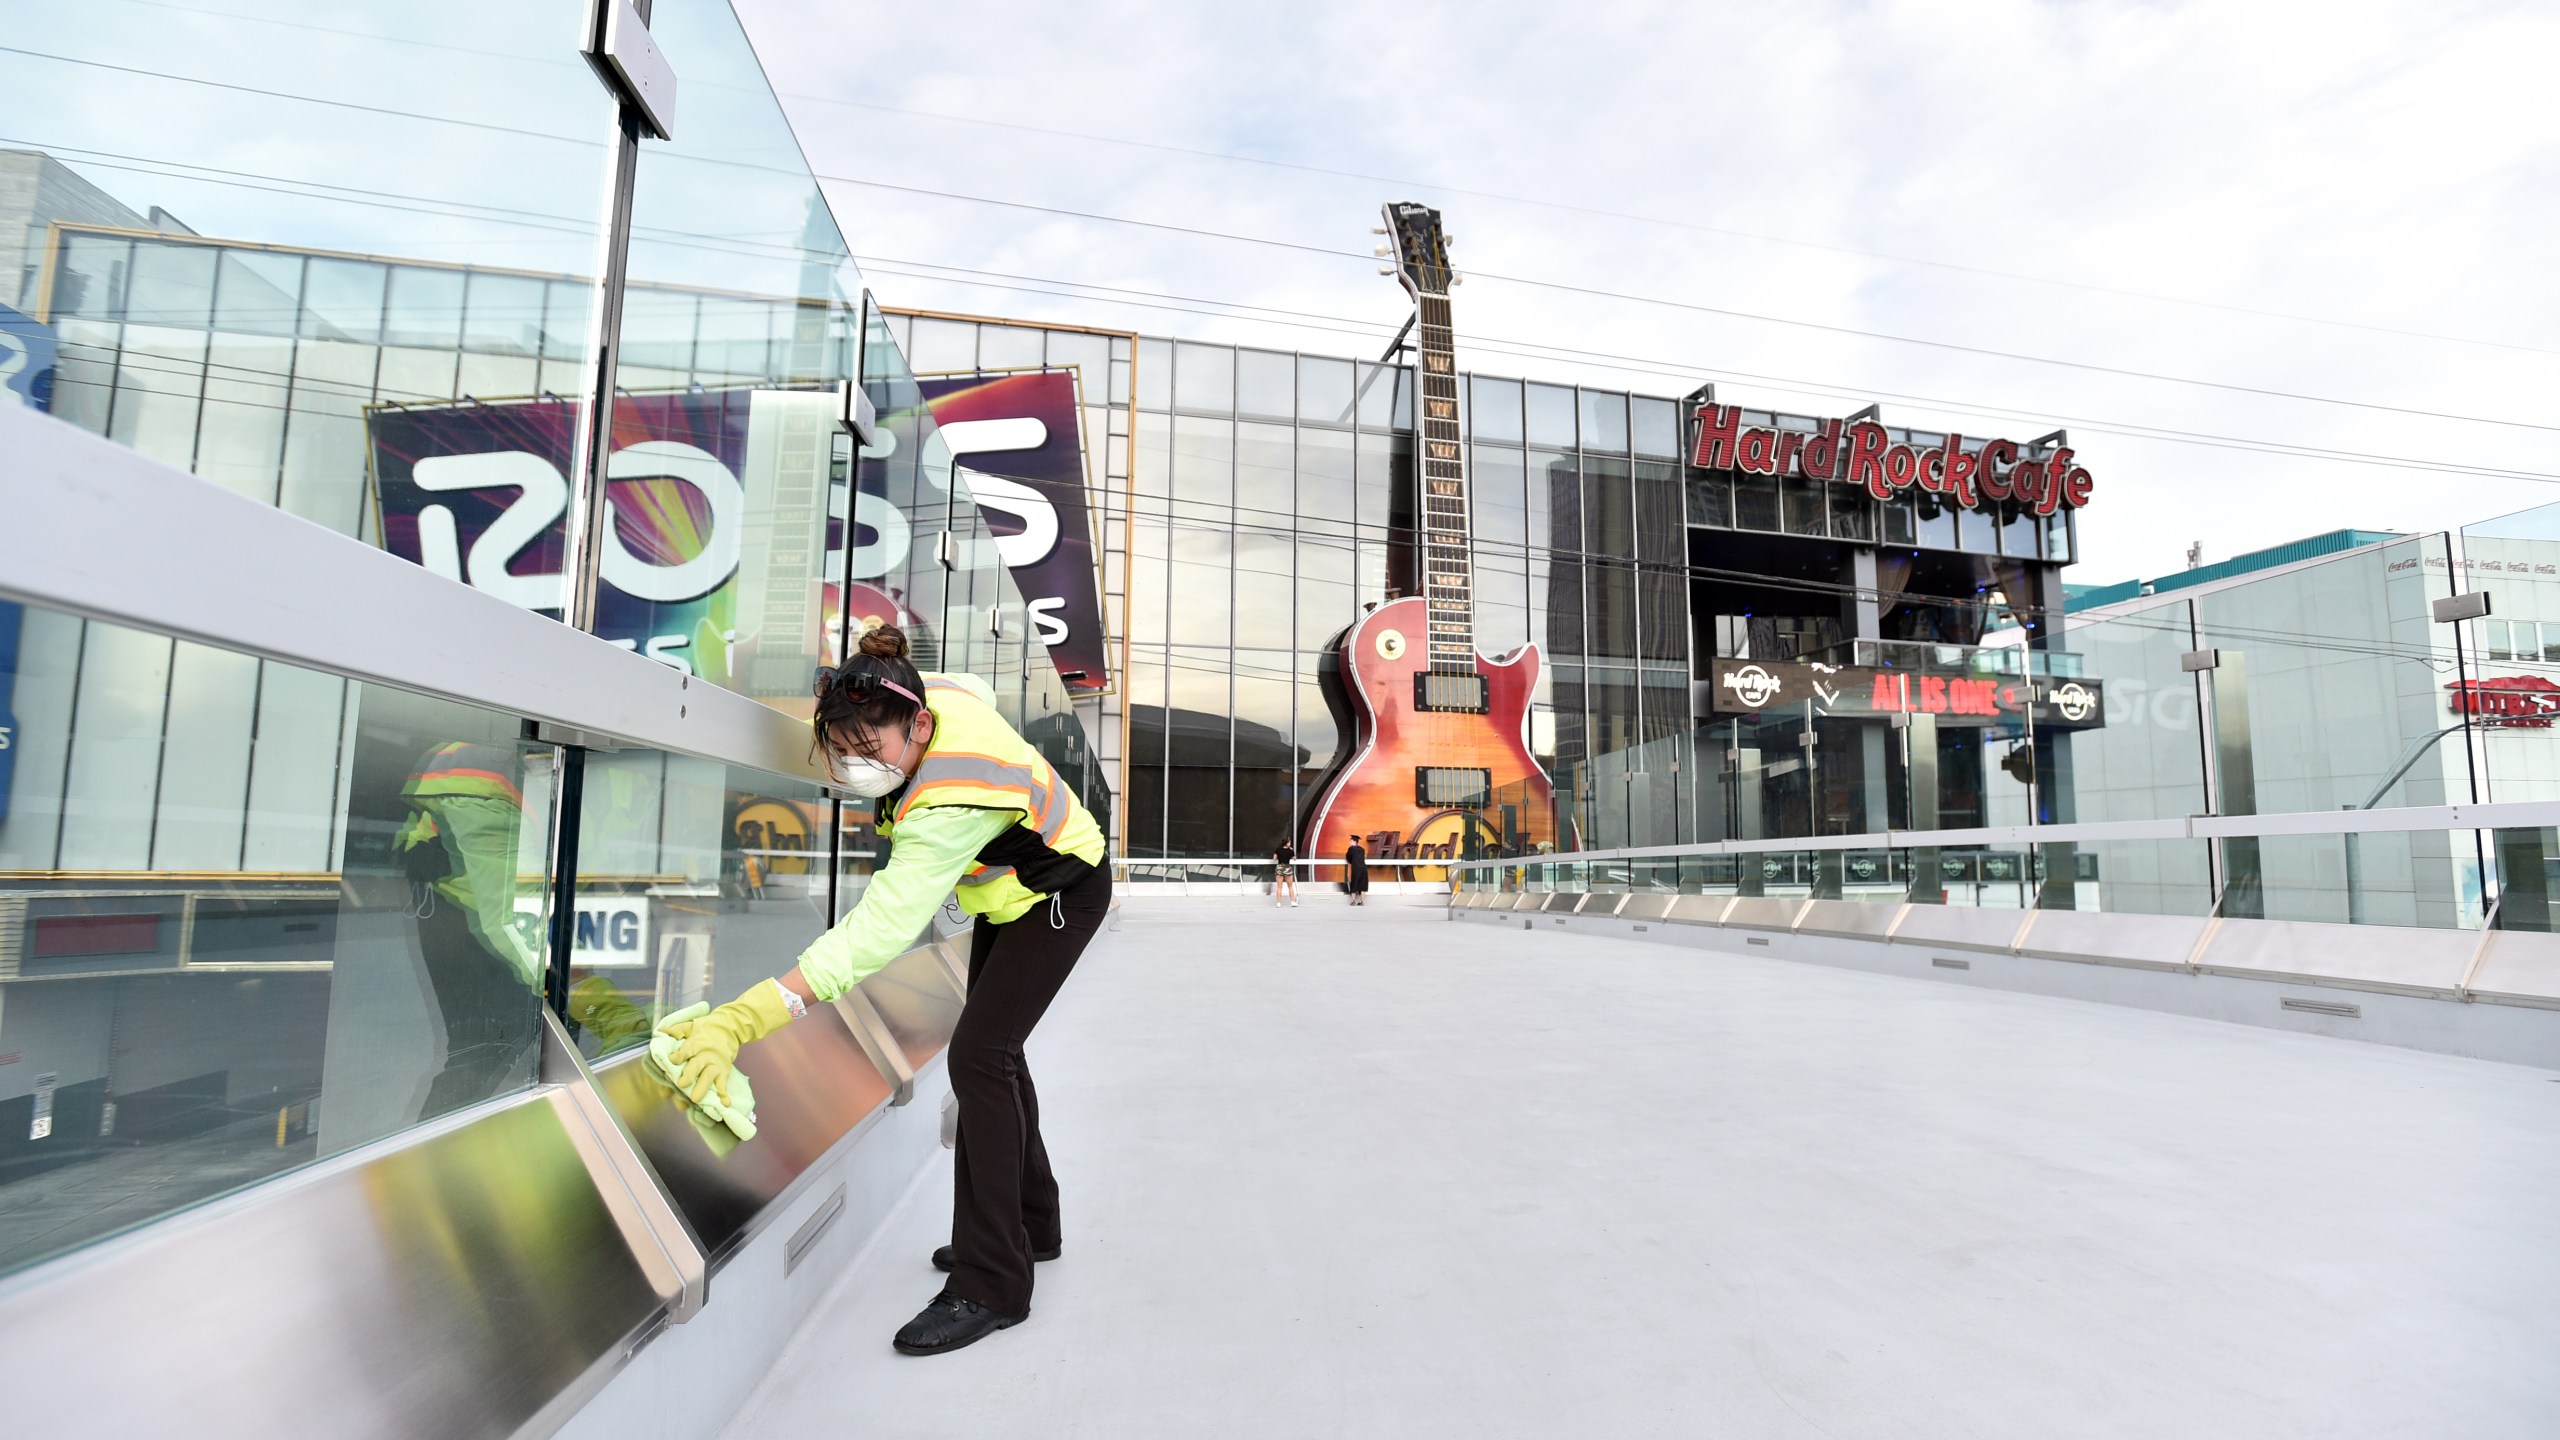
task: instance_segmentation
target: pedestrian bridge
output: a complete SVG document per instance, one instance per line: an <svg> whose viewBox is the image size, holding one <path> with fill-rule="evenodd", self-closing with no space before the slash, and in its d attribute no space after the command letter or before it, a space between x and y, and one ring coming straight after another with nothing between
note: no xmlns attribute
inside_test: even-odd
<svg viewBox="0 0 2560 1440"><path fill-rule="evenodd" d="M13 1404L31 1434L268 1433L639 1436L1713 1433L1776 1436L2547 1435L2560 1432L2560 1208L2560 1071L2311 1032L2340 1017L2279 1009L2274 981L2259 1025L2035 992L1925 944L1888 958L1819 951L1808 937L1581 915L1541 925L1407 896L1355 910L1320 892L1295 911L1244 898L1152 899L1135 885L1032 1042L1068 1214L1064 1257L1041 1267L1032 1320L947 1358L900 1358L887 1339L938 1285L926 1258L948 1225L948 1154L935 1144L938 1060L801 1167L727 1243L664 1130L634 1126L716 1263L660 1297L622 1242L652 1228L610 1208L586 1221L535 1165L461 1179L401 1150L441 1195L359 1202L401 1158L356 1154L23 1276L0 1296L0 1343L21 1360ZM554 1076L548 1102L479 1112L440 1139L542 1159L534 1119L581 1121L580 1094L618 1098L622 1069ZM814 1050L765 1057L769 1108L787 1109ZM874 1008L914 1041L929 1012L883 992ZM943 982L920 962L901 977L918 994Z"/></svg>

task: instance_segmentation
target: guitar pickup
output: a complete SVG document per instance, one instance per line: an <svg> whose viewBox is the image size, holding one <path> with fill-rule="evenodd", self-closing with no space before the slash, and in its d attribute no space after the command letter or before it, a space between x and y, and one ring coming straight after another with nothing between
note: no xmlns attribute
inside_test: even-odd
<svg viewBox="0 0 2560 1440"><path fill-rule="evenodd" d="M1491 798L1490 771L1482 768L1416 767L1416 805L1428 808L1453 808L1480 809L1489 805Z"/></svg>
<svg viewBox="0 0 2560 1440"><path fill-rule="evenodd" d="M1415 675L1415 709L1424 712L1484 714L1489 712L1488 688L1483 676L1475 673L1453 674L1424 671Z"/></svg>

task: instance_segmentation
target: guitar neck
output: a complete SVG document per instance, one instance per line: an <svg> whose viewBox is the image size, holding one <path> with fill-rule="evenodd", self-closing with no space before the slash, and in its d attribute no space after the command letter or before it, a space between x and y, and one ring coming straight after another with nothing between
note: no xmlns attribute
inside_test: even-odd
<svg viewBox="0 0 2560 1440"><path fill-rule="evenodd" d="M1473 674L1476 661L1472 621L1471 533L1458 389L1448 297L1427 292L1418 297L1418 413L1421 573L1429 617L1428 658L1431 670Z"/></svg>

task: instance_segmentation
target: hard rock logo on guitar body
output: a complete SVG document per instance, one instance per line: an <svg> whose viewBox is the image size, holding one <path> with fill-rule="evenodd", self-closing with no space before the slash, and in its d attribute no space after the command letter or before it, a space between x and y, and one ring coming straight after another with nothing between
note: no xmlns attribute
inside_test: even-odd
<svg viewBox="0 0 2560 1440"><path fill-rule="evenodd" d="M1384 207L1400 279L1417 303L1418 551L1422 594L1383 603L1339 638L1335 681L1354 720L1352 755L1327 781L1305 821L1303 854L1338 859L1355 836L1373 859L1452 859L1528 852L1552 841L1554 821L1551 781L1530 751L1525 727L1541 661L1534 644L1488 660L1475 649L1472 609L1471 526L1448 293L1452 278L1438 212L1414 203Z"/></svg>

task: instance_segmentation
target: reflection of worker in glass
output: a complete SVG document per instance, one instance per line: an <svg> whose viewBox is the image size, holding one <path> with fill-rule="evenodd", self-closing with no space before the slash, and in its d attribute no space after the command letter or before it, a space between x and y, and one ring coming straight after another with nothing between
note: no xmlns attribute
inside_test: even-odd
<svg viewBox="0 0 2560 1440"><path fill-rule="evenodd" d="M403 788L409 815L394 843L410 878L422 960L445 1026L445 1067L430 1087L422 1119L497 1094L534 1042L543 963L515 908L523 798L517 779L518 753L509 746L457 741L436 746L421 757Z"/></svg>
<svg viewBox="0 0 2560 1440"><path fill-rule="evenodd" d="M893 850L854 911L802 953L798 967L700 1018L663 1027L681 1041L669 1059L687 1096L724 1094L740 1047L788 1023L812 1001L830 1001L907 950L948 895L974 916L967 1005L949 1046L948 1067L959 1110L952 1243L933 1258L951 1277L942 1293L896 1335L896 1348L911 1354L942 1354L1028 1317L1034 1260L1054 1258L1061 1246L1058 1194L1040 1134L1037 1100L1022 1047L1107 912L1111 888L1101 829L1049 763L1000 716L984 683L965 675L922 675L907 660L904 634L883 626L863 636L858 654L838 670L821 672L814 726L844 785L880 803L879 829Z"/></svg>

